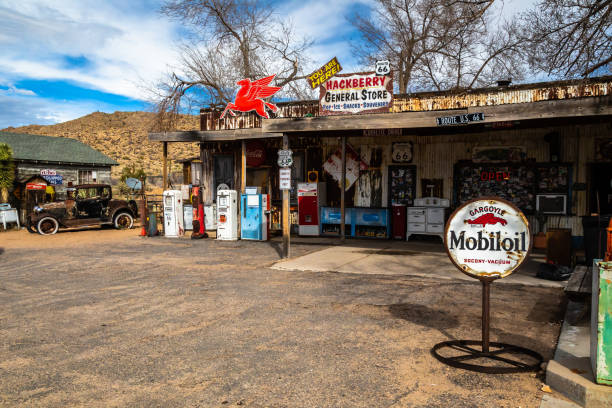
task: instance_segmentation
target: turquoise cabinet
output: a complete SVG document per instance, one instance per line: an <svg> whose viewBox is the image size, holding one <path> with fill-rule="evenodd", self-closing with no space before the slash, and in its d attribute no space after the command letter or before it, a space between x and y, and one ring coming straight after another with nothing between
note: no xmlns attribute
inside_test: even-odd
<svg viewBox="0 0 612 408"><path fill-rule="evenodd" d="M593 264L593 281L592 300L591 323L591 362L595 379L597 383L601 384L612 385L612 262L602 262L596 259Z"/></svg>

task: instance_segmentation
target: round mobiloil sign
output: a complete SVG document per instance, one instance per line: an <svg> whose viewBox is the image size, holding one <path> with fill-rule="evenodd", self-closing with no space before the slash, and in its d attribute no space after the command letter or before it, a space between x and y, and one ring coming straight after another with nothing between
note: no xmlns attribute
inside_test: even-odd
<svg viewBox="0 0 612 408"><path fill-rule="evenodd" d="M494 279L506 277L516 270L525 260L531 248L531 238L527 219L519 209L508 201L495 197L484 197L467 202L455 210L447 222L444 242L451 261L463 272L472 277L480 279Z"/></svg>

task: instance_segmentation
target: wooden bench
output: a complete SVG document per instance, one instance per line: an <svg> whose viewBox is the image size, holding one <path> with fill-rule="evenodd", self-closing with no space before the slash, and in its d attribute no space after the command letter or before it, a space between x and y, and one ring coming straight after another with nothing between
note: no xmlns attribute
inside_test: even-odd
<svg viewBox="0 0 612 408"><path fill-rule="evenodd" d="M581 306L574 311L576 312L567 315L568 322L575 325L590 317L591 298L592 286L592 267L588 267L583 265L580 265L575 267L569 280L565 288L565 292L569 300L580 304Z"/></svg>
<svg viewBox="0 0 612 408"><path fill-rule="evenodd" d="M579 265L574 268L571 276L566 285L565 292L569 299L575 301L580 301L585 299L590 296L592 289L592 267L588 267L583 265Z"/></svg>

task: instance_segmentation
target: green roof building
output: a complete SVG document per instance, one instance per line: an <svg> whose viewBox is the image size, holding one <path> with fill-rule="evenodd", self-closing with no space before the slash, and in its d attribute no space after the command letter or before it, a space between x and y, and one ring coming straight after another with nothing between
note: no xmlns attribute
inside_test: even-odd
<svg viewBox="0 0 612 408"><path fill-rule="evenodd" d="M26 214L37 204L49 200L65 198L66 189L73 185L91 183L111 184L111 167L119 164L114 160L89 146L75 139L69 138L5 132L0 132L0 143L6 143L11 147L16 166L16 174L14 187L10 194L9 203L20 210L20 215L23 221Z"/></svg>
<svg viewBox="0 0 612 408"><path fill-rule="evenodd" d="M6 143L13 149L13 156L16 161L25 161L43 163L53 163L95 165L109 166L118 165L116 161L87 145L75 139L69 138L4 132L0 132L0 143Z"/></svg>

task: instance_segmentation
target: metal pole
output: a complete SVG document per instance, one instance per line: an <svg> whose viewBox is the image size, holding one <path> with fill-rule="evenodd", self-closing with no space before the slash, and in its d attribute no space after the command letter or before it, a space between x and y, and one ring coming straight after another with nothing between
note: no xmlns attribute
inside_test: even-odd
<svg viewBox="0 0 612 408"><path fill-rule="evenodd" d="M283 239L283 258L288 258L290 251L290 234L289 215L290 209L289 205L290 191L288 190L283 190L282 207L282 217ZM283 138L283 150L289 149L289 142L288 135L284 133Z"/></svg>
<svg viewBox="0 0 612 408"><path fill-rule="evenodd" d="M346 136L342 136L341 158L342 166L341 189L341 204L340 237L342 242L346 241L345 240L345 197L346 175Z"/></svg>
<svg viewBox="0 0 612 408"><path fill-rule="evenodd" d="M168 177L167 166L168 146L168 142L163 142L163 158L162 162L163 166L162 172L163 186L163 191L167 190L168 186Z"/></svg>
<svg viewBox="0 0 612 408"><path fill-rule="evenodd" d="M482 353L489 353L489 337L490 315L490 281L486 280L482 280L482 332Z"/></svg>

